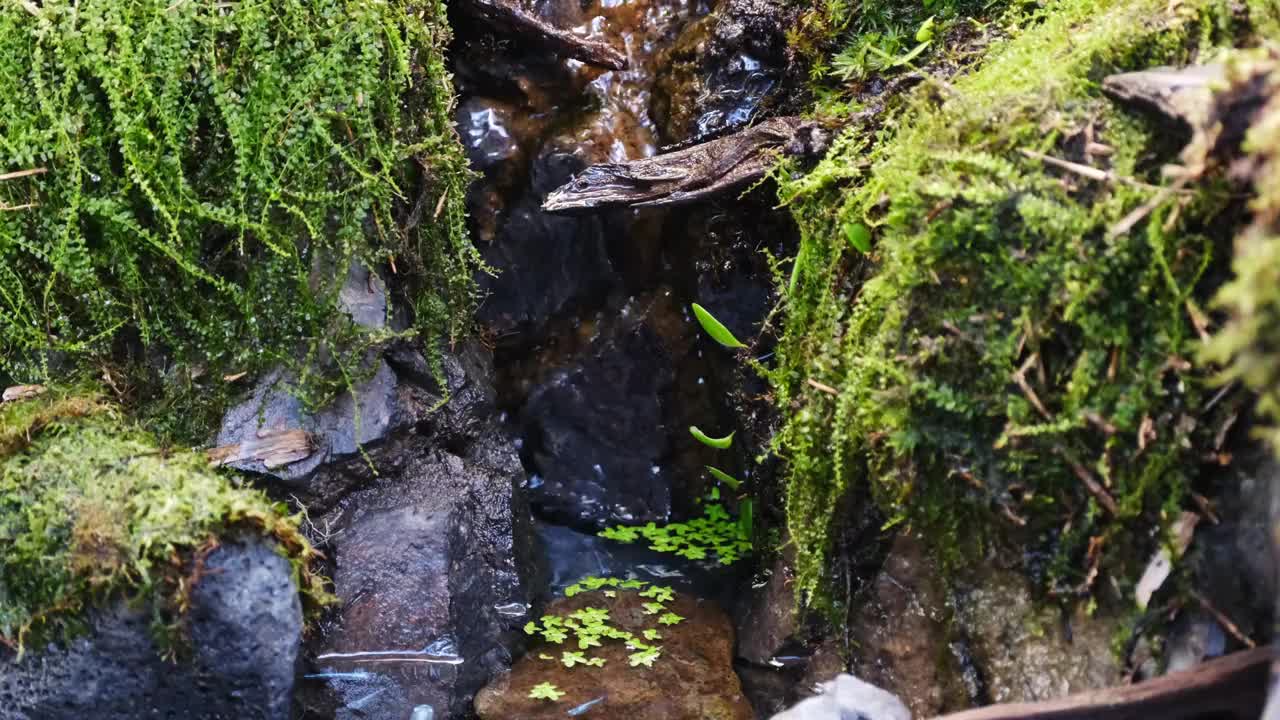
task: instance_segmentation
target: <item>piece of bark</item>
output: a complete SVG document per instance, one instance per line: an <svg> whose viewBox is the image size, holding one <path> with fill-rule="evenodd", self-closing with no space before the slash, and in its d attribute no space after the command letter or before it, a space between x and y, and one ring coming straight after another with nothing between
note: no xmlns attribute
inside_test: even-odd
<svg viewBox="0 0 1280 720"><path fill-rule="evenodd" d="M825 145L826 131L816 123L795 116L771 119L731 135L664 154L620 163L604 163L588 167L563 186L549 194L543 205L544 211L565 214L582 213L617 207L651 207L679 205L707 198L761 179L782 154L813 153Z"/></svg>
<svg viewBox="0 0 1280 720"><path fill-rule="evenodd" d="M0 401L7 402L31 398L40 395L46 391L46 387L42 385L34 384L30 385L21 385L11 386L5 389L0 397Z"/></svg>
<svg viewBox="0 0 1280 720"><path fill-rule="evenodd" d="M1112 75L1105 78L1102 87L1104 92L1116 100L1155 114L1166 120L1182 124L1186 129L1194 131L1201 129L1208 123L1214 99L1214 89L1221 86L1225 79L1224 68L1220 63L1179 69L1164 67Z"/></svg>
<svg viewBox="0 0 1280 720"><path fill-rule="evenodd" d="M267 468L279 467L305 459L310 456L314 448L312 441L305 431L296 429L267 432L260 434L257 438L241 443L221 446L208 450L206 454L212 464L220 466L240 462L262 461Z"/></svg>
<svg viewBox="0 0 1280 720"><path fill-rule="evenodd" d="M1229 718L1257 718L1266 702L1269 668L1274 650L1269 646L1236 653L1203 663L1187 670L1170 674L1141 683L1079 693L1055 700L1033 703L1012 703L989 706L941 716L935 720L1144 720L1150 718L1169 720L1185 720L1202 717Z"/></svg>
<svg viewBox="0 0 1280 720"><path fill-rule="evenodd" d="M568 30L556 27L530 14L511 0L463 0L460 6L501 34L525 39L560 56L576 59L591 65L617 70L625 69L628 65L626 55L609 42L580 37Z"/></svg>

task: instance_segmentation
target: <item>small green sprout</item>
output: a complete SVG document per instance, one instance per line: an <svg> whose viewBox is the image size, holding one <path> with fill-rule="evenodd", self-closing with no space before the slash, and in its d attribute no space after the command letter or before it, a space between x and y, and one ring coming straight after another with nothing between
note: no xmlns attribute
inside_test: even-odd
<svg viewBox="0 0 1280 720"><path fill-rule="evenodd" d="M667 612L657 619L659 623L670 626L678 624L684 620L685 618L673 612Z"/></svg>
<svg viewBox="0 0 1280 720"><path fill-rule="evenodd" d="M741 488L741 481L726 473L712 466L705 466L709 473L717 480L727 485L732 489L737 490Z"/></svg>
<svg viewBox="0 0 1280 720"><path fill-rule="evenodd" d="M571 668L579 664L587 665L587 660L583 652L564 651L561 657L561 661L566 668Z"/></svg>
<svg viewBox="0 0 1280 720"><path fill-rule="evenodd" d="M653 602L647 602L642 605L644 614L649 615L655 615L662 612L666 609L661 603Z"/></svg>
<svg viewBox="0 0 1280 720"><path fill-rule="evenodd" d="M560 690L553 684L548 682L544 682L530 689L528 697L532 699L543 699L551 701L557 701L566 694Z"/></svg>
<svg viewBox="0 0 1280 720"><path fill-rule="evenodd" d="M709 436L695 426L690 426L689 431L693 437L703 444L716 449L728 449L732 444L735 433L733 432L726 436L718 438Z"/></svg>
<svg viewBox="0 0 1280 720"><path fill-rule="evenodd" d="M643 666L648 667L652 667L654 662L661 656L660 650L656 648L649 648L633 654L629 655L629 663L631 667Z"/></svg>
<svg viewBox="0 0 1280 720"><path fill-rule="evenodd" d="M740 341L726 327L701 305L695 303L691 306L697 320L710 337L723 346L734 349L747 347Z"/></svg>
<svg viewBox="0 0 1280 720"><path fill-rule="evenodd" d="M672 588L664 586L657 586L655 585L638 594L642 597L650 598L661 603L671 601L674 597L674 592Z"/></svg>
<svg viewBox="0 0 1280 720"><path fill-rule="evenodd" d="M643 635L646 640L655 641L661 639L661 634L655 629L650 628L643 631Z"/></svg>

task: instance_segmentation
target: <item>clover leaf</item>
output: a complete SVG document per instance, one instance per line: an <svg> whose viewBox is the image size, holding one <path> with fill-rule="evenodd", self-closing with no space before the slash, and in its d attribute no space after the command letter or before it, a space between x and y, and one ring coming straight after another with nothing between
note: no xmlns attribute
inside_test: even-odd
<svg viewBox="0 0 1280 720"><path fill-rule="evenodd" d="M528 697L534 699L543 699L551 701L557 701L566 694L560 690L553 684L548 682L544 682L533 687L529 692Z"/></svg>

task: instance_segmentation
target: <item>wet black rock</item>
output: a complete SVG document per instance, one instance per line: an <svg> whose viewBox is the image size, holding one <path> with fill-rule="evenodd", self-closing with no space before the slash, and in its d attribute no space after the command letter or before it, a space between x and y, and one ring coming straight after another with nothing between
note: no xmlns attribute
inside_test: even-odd
<svg viewBox="0 0 1280 720"><path fill-rule="evenodd" d="M791 18L797 7L783 0L722 0L713 13L688 26L673 45L660 56L650 110L664 142L672 144L703 139L744 125L753 118L768 95L781 81L786 62L786 29L793 26Z"/></svg>
<svg viewBox="0 0 1280 720"><path fill-rule="evenodd" d="M150 611L122 602L91 617L89 632L65 645L30 649L21 660L0 652L0 718L7 720L123 720L143 717L221 720L288 720L302 629L302 612L288 561L261 539L230 539L208 555L200 578L193 588L187 624L192 657L175 662L162 659L152 636Z"/></svg>
<svg viewBox="0 0 1280 720"><path fill-rule="evenodd" d="M463 717L474 694L493 674L509 665L517 625L524 624L528 600L527 583L534 545L527 509L517 489L525 477L512 443L498 430L493 410L492 369L482 348L471 344L459 355L445 358L450 400L439 408L437 396L401 382L396 429L384 443L368 450L368 461L328 470L356 487L325 515L312 515L333 565L331 574L342 608L308 647L308 668L301 696L308 711L320 717L358 718ZM403 378L421 378L427 371L425 360L404 348L390 356Z"/></svg>
<svg viewBox="0 0 1280 720"><path fill-rule="evenodd" d="M538 330L552 317L589 298L601 296L610 285L613 273L606 246L611 227L610 218L599 216L569 218L550 215L540 209L547 194L564 183L586 165L569 153L547 152L533 162L529 189L510 211L491 245L482 248L484 260L497 271L496 275L480 275L479 284L487 295L479 311L480 319L499 334L519 330Z"/></svg>
<svg viewBox="0 0 1280 720"><path fill-rule="evenodd" d="M615 333L598 337L587 351L568 366L556 370L531 392L521 415L524 426L525 452L536 473L530 482L530 500L542 517L589 529L617 523L631 524L667 520L672 506L671 485L661 466L671 449L661 398L674 381L671 361L657 335L644 323L629 323Z"/></svg>

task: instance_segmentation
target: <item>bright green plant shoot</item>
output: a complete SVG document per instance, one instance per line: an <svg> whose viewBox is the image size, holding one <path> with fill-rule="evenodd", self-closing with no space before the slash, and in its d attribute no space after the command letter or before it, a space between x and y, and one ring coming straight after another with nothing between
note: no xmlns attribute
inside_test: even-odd
<svg viewBox="0 0 1280 720"><path fill-rule="evenodd" d="M747 347L736 338L731 331L727 328L707 310L697 303L693 303L691 306L697 320L710 337L725 347L736 349Z"/></svg>
<svg viewBox="0 0 1280 720"><path fill-rule="evenodd" d="M716 449L728 449L732 444L735 433L733 432L726 436L718 438L709 436L695 426L690 426L689 431L693 437L703 444Z"/></svg>
<svg viewBox="0 0 1280 720"><path fill-rule="evenodd" d="M860 252L864 254L869 253L871 248L871 232L863 223L849 223L844 226L846 237L851 245Z"/></svg>
<svg viewBox="0 0 1280 720"><path fill-rule="evenodd" d="M554 684L548 682L544 682L533 687L529 692L528 697L534 699L543 699L554 702L559 700L565 693L559 690Z"/></svg>
<svg viewBox="0 0 1280 720"><path fill-rule="evenodd" d="M705 466L709 473L717 480L736 490L740 489L741 485L741 481L713 466Z"/></svg>

